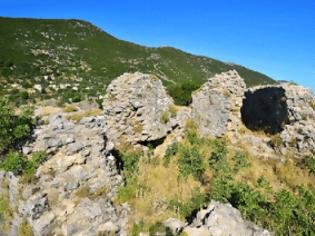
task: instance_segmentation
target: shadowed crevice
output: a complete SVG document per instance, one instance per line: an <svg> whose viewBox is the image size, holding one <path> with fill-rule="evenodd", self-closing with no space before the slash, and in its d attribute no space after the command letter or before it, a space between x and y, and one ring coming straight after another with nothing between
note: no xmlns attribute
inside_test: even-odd
<svg viewBox="0 0 315 236"><path fill-rule="evenodd" d="M245 97L243 101L243 105L241 109L241 113L242 121L246 127L252 130L257 131L263 131L267 133L274 134L282 131L283 126L288 120L288 109L286 99L285 92L284 88L272 87L267 88L259 89L253 92L250 91L245 93Z"/></svg>

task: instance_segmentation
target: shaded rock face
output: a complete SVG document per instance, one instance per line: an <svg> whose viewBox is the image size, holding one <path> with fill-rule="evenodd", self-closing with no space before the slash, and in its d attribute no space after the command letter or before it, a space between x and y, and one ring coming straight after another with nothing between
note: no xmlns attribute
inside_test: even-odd
<svg viewBox="0 0 315 236"><path fill-rule="evenodd" d="M255 131L262 130L268 133L274 134L280 132L283 128L283 126L288 119L288 108L285 95L285 89L278 87L267 87L269 88L264 88L253 91L249 91L245 93L245 96L241 110L242 121L248 129L255 130Z"/></svg>
<svg viewBox="0 0 315 236"><path fill-rule="evenodd" d="M160 80L153 76L140 73L128 74L126 73L116 79L108 86L104 102L104 112L106 123L108 136L115 145L119 145L123 142L134 144L150 144L159 143L159 140L163 140L174 128L178 126L178 122L176 118L176 114L171 113L171 109L174 104L172 98L167 94L165 89Z"/></svg>
<svg viewBox="0 0 315 236"><path fill-rule="evenodd" d="M232 70L224 73L218 74L211 78L197 91L193 93L191 106L192 110L192 118L199 128L200 134L205 136L208 135L216 137L223 136L226 132L234 130L237 128L240 122L240 109L242 104L242 100L246 87L244 80L240 77L236 71Z"/></svg>

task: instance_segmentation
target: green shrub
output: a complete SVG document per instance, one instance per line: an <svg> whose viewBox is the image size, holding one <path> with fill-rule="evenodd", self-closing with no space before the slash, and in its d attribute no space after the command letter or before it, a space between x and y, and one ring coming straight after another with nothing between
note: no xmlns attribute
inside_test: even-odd
<svg viewBox="0 0 315 236"><path fill-rule="evenodd" d="M180 144L176 143L174 143L169 146L168 146L163 159L163 165L166 167L168 167L171 161L171 159L178 151L178 145Z"/></svg>
<svg viewBox="0 0 315 236"><path fill-rule="evenodd" d="M170 229L169 228L164 226L161 222L158 222L154 224L155 225L150 226L149 231L149 235L152 236L157 236L162 235L169 236L173 236L173 235Z"/></svg>
<svg viewBox="0 0 315 236"><path fill-rule="evenodd" d="M303 162L304 162L304 165L308 168L309 172L315 174L315 157L306 157Z"/></svg>
<svg viewBox="0 0 315 236"><path fill-rule="evenodd" d="M143 221L138 222L140 223L135 223L132 227L131 232L131 236L140 236L138 235L142 232L146 232L147 231L147 227Z"/></svg>
<svg viewBox="0 0 315 236"><path fill-rule="evenodd" d="M15 175L19 175L23 173L26 168L28 164L27 165L28 160L18 152L10 152L6 157L2 163L1 161L0 168L6 171L10 171L14 173Z"/></svg>
<svg viewBox="0 0 315 236"><path fill-rule="evenodd" d="M133 180L129 179L129 182L126 183L126 185L122 186L119 187L117 193L117 199L119 203L122 203L127 202L136 197L137 189L137 183L136 179Z"/></svg>
<svg viewBox="0 0 315 236"><path fill-rule="evenodd" d="M232 158L232 159L234 162L234 164L233 169L236 174L240 169L245 168L250 166L250 164L248 160L247 156L239 152L237 152Z"/></svg>
<svg viewBox="0 0 315 236"><path fill-rule="evenodd" d="M225 141L223 140L216 140L212 143L213 149L209 158L209 165L216 173L217 174L221 174L226 175L230 173L231 172L230 167L227 162L226 159L228 152Z"/></svg>
<svg viewBox="0 0 315 236"><path fill-rule="evenodd" d="M262 176L258 178L256 184L256 188L260 189L259 188L266 190L268 191L266 192L272 192L272 189L269 182L265 179L266 178Z"/></svg>
<svg viewBox="0 0 315 236"><path fill-rule="evenodd" d="M2 154L13 148L19 148L21 145L31 134L35 124L35 119L32 118L33 111L30 109L25 109L18 115L15 114L13 108L9 105L7 100L3 99L0 99L0 154Z"/></svg>
<svg viewBox="0 0 315 236"><path fill-rule="evenodd" d="M193 216L194 213L199 210L205 206L208 200L206 194L202 193L199 188L193 188L192 191L192 196L190 200L186 202L182 202L176 199L170 200L168 204L168 208L178 213L187 220L190 221Z"/></svg>
<svg viewBox="0 0 315 236"><path fill-rule="evenodd" d="M103 109L103 99L95 99L95 101L97 104L99 109Z"/></svg>
<svg viewBox="0 0 315 236"><path fill-rule="evenodd" d="M190 144L194 145L201 144L202 141L198 134L195 130L191 130L187 131L187 132L186 136Z"/></svg>
<svg viewBox="0 0 315 236"><path fill-rule="evenodd" d="M195 179L200 180L205 170L203 160L197 148L195 147L189 148L191 147L182 147L180 150L180 155L178 161L178 165L180 176L184 178L185 179L191 174Z"/></svg>
<svg viewBox="0 0 315 236"><path fill-rule="evenodd" d="M134 151L134 152L127 153L122 155L123 165L124 174L126 178L133 176L138 173L138 165L141 155L141 153L139 152Z"/></svg>
<svg viewBox="0 0 315 236"><path fill-rule="evenodd" d="M117 197L118 202L122 203L123 202L127 202L132 199L136 197L136 194L139 188L138 179L137 180L138 174L138 166L141 155L141 152L133 151L135 152L126 153L122 155L123 167L123 172L125 180L125 185L121 186L118 188Z"/></svg>
<svg viewBox="0 0 315 236"><path fill-rule="evenodd" d="M259 224L275 233L275 235L314 235L315 233L314 223L315 209L315 199L314 190L307 190L302 187L297 187L297 190L294 194L285 190L281 190L277 192L270 191L270 184L262 178L257 182L258 188L266 188L272 196L269 200L263 193L245 183L236 182L231 176L227 177L223 177L216 178L210 192L210 198L218 201L231 203L235 208L239 209L243 216L247 219Z"/></svg>
<svg viewBox="0 0 315 236"><path fill-rule="evenodd" d="M186 106L190 104L192 102L192 98L191 95L193 91L197 90L200 86L201 85L197 83L189 80L186 80L181 83L169 86L168 89L169 94L171 95L174 100L176 105L182 105Z"/></svg>
<svg viewBox="0 0 315 236"><path fill-rule="evenodd" d="M45 158L45 154L43 152L39 152L33 153L32 157L30 160L25 157L21 154L15 151L11 152L9 152L5 159L0 163L0 169L2 169L6 171L10 171L17 175L27 174L28 175L34 175L38 166L42 163Z"/></svg>

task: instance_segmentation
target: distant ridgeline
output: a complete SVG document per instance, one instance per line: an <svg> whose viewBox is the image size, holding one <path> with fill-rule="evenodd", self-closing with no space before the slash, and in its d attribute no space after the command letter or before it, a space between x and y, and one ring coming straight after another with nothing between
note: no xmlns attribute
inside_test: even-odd
<svg viewBox="0 0 315 236"><path fill-rule="evenodd" d="M0 96L8 95L11 100L19 104L38 99L56 98L63 102L77 101L88 98L96 98L104 93L106 85L112 80L125 72L133 72L138 71L153 74L160 78L177 104L185 105L190 102L190 93L199 87L208 78L217 73L234 69L245 79L247 86L275 83L275 81L265 75L238 65L225 63L207 57L197 56L169 47L151 48L145 47L117 39L91 24L80 20L17 19L13 18L0 18Z"/></svg>

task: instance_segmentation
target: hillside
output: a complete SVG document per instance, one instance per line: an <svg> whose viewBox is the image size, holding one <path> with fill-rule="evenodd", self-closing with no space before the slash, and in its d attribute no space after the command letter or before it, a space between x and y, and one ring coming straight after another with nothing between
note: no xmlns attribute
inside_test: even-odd
<svg viewBox="0 0 315 236"><path fill-rule="evenodd" d="M115 78L125 72L132 72L139 71L153 74L160 78L177 104L184 104L189 102L190 92L198 87L208 78L219 72L235 69L245 80L247 86L262 84L273 83L272 79L265 75L238 65L227 64L211 58L197 56L169 47L151 48L145 47L117 39L91 24L80 20L57 20L0 18L0 95L9 95L12 101L19 103L36 99L59 98L61 102L78 101L87 97L96 97L104 94L106 85Z"/></svg>
<svg viewBox="0 0 315 236"><path fill-rule="evenodd" d="M272 86L263 86L247 89L244 81L234 69L211 77L192 95L192 103L188 106L176 106L161 81L153 75L138 73L126 73L113 80L106 89L102 109L86 101L58 106L35 104L35 111L21 108L17 114L12 104L0 96L0 235L13 236L41 236L46 235L93 236L97 235L138 236L232 236L315 235L315 96L310 90L291 83L284 83Z"/></svg>

